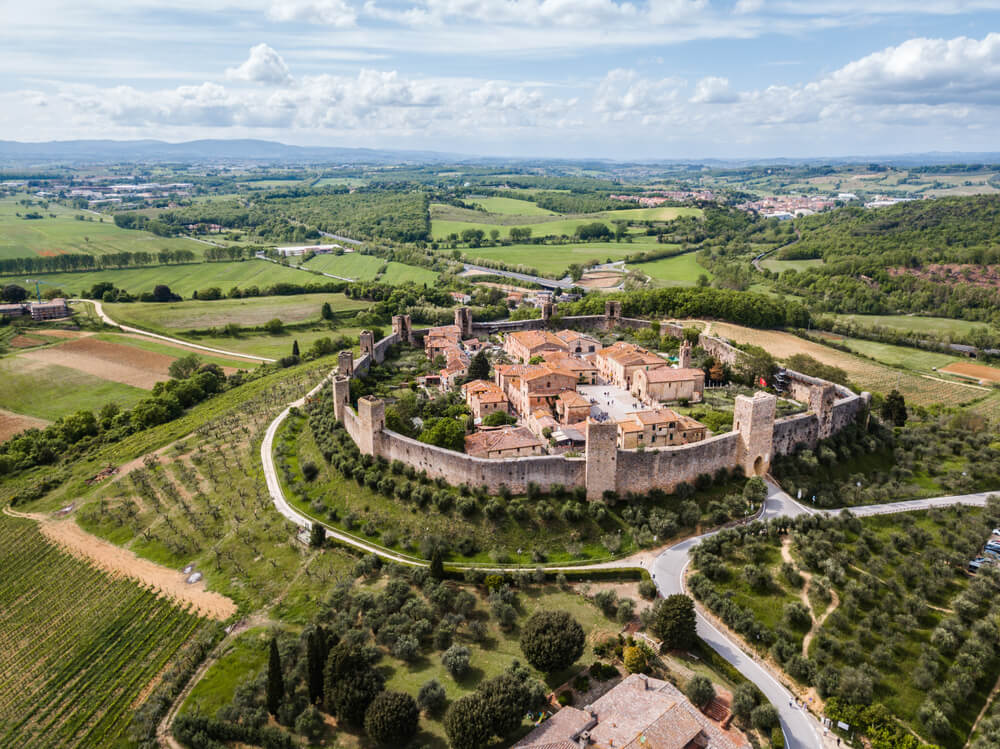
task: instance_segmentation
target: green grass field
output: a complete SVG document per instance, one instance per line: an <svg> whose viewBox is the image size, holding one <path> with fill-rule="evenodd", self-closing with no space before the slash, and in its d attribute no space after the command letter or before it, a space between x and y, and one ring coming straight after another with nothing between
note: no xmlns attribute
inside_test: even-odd
<svg viewBox="0 0 1000 749"><path fill-rule="evenodd" d="M379 279L386 283L395 284L410 280L419 283L433 283L439 277L438 273L422 267L407 265L393 261L389 261L370 255L364 255L356 252L342 255L318 255L304 264L306 268L333 274L341 277L364 281L374 280L380 269L386 266L386 271Z"/></svg>
<svg viewBox="0 0 1000 749"><path fill-rule="evenodd" d="M45 283L43 291L48 287L60 288L71 297L90 290L97 282L110 282L134 295L152 291L157 284L167 284L174 293L188 299L195 291L215 287L226 293L235 286L242 288L253 286L263 288L279 283L306 284L330 281L320 276L262 260L247 260L240 262L201 263L109 270L47 274L36 276ZM11 283L22 285L34 294L34 284L26 284L23 276L0 278L0 285Z"/></svg>
<svg viewBox="0 0 1000 749"><path fill-rule="evenodd" d="M691 252L685 254L644 263L629 265L627 270L636 271L651 277L653 286L692 286L696 284L699 276L704 275L710 279L714 277L710 270L706 269L697 262L696 253Z"/></svg>
<svg viewBox="0 0 1000 749"><path fill-rule="evenodd" d="M49 420L53 420L82 409L96 410L106 403L114 402L123 408L128 408L149 395L147 391L132 386L106 380L66 367L27 360L22 357L8 356L0 360L0 378L4 384L0 391L0 408Z"/></svg>
<svg viewBox="0 0 1000 749"><path fill-rule="evenodd" d="M41 535L33 521L4 516L0 516L0 566L5 571L0 582L0 668L5 676L0 682L0 745L12 747L108 747L120 745L141 693L177 652L178 648L201 628L204 621L129 580L112 577L58 549Z"/></svg>
<svg viewBox="0 0 1000 749"><path fill-rule="evenodd" d="M986 327L986 324L948 318L907 315L879 315L840 314L832 316L839 321L852 323L864 327L885 327L908 333L925 333L939 336L960 335L968 334L978 328Z"/></svg>
<svg viewBox="0 0 1000 749"><path fill-rule="evenodd" d="M853 338L845 338L841 342L855 352L869 357L887 365L900 368L927 372L956 362L967 361L964 357L953 356L941 353Z"/></svg>
<svg viewBox="0 0 1000 749"><path fill-rule="evenodd" d="M632 243L622 242L570 243L557 245L514 244L510 246L470 248L462 251L473 261L479 258L502 262L511 265L521 265L534 268L544 275L563 275L569 265L574 263L587 264L595 260L602 262L619 260L630 254L654 247L665 246L636 241Z"/></svg>
<svg viewBox="0 0 1000 749"><path fill-rule="evenodd" d="M214 301L189 301L169 303L133 303L104 305L105 312L116 321L159 332L175 333L181 331L223 327L229 323L236 323L244 327L259 326L277 317L287 325L320 319L322 303L329 303L334 311L366 309L369 305L367 301L350 299L342 294L306 294L304 295L258 297L239 299L222 299Z"/></svg>
<svg viewBox="0 0 1000 749"><path fill-rule="evenodd" d="M203 345L230 351L276 359L291 354L293 342L298 341L301 353L305 353L315 341L324 338L336 338L343 335L350 337L355 343L356 348L361 327L333 328L326 324L317 323L304 328L299 328L276 335L258 332L242 334L238 337L216 336L185 336L185 339Z"/></svg>
<svg viewBox="0 0 1000 749"><path fill-rule="evenodd" d="M557 214L547 209L542 208L530 201L501 197L488 197L484 198L469 198L466 202L481 205L488 213L530 216L549 216Z"/></svg>
<svg viewBox="0 0 1000 749"><path fill-rule="evenodd" d="M605 212L593 215L602 217L612 221L619 220L642 221L654 221L665 222L684 216L692 216L699 217L703 215L702 209L691 207L658 206L660 207L625 209Z"/></svg>
<svg viewBox="0 0 1000 749"><path fill-rule="evenodd" d="M128 230L117 227L110 216L101 216L51 203L44 209L37 205L27 206L19 205L17 201L26 198L22 194L16 198L0 199L0 258L7 258L76 253L99 255L127 251L156 252L165 249L188 249L201 256L206 245L186 239L158 237L148 232ZM41 213L45 218L29 220L16 216L34 212ZM94 220L79 221L75 219L78 214Z"/></svg>

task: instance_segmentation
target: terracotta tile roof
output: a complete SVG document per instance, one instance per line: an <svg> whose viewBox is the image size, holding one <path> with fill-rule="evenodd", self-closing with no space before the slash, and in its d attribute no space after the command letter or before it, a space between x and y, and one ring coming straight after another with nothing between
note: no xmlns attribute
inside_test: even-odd
<svg viewBox="0 0 1000 749"><path fill-rule="evenodd" d="M589 407L590 403L586 398L577 392L572 390L567 390L560 393L558 397L561 402L568 406L573 407L577 406L581 407L585 406Z"/></svg>
<svg viewBox="0 0 1000 749"><path fill-rule="evenodd" d="M616 422L620 430L627 433L634 432L642 432L644 428L643 425L633 420L625 420L625 421Z"/></svg>
<svg viewBox="0 0 1000 749"><path fill-rule="evenodd" d="M656 409L654 410L642 411L634 413L634 417L639 423L647 425L656 425L679 420L679 415L674 411L670 409Z"/></svg>
<svg viewBox="0 0 1000 749"><path fill-rule="evenodd" d="M704 373L701 369L693 368L683 368L657 367L659 368L645 371L648 382L653 383L688 381L700 378L704 379Z"/></svg>
<svg viewBox="0 0 1000 749"><path fill-rule="evenodd" d="M477 379L464 384L460 387L462 391L467 394L473 394L488 389L498 387L491 382L481 379Z"/></svg>
<svg viewBox="0 0 1000 749"><path fill-rule="evenodd" d="M507 365L498 365L494 368L496 373L503 376L521 376L527 370L529 366L536 366L534 365L511 364Z"/></svg>
<svg viewBox="0 0 1000 749"><path fill-rule="evenodd" d="M511 450L530 447L540 447L544 444L539 440L525 427L508 427L499 429L479 432L465 437L466 452L471 455L485 455L491 452Z"/></svg>
<svg viewBox="0 0 1000 749"><path fill-rule="evenodd" d="M591 371L597 369L592 363L567 352L550 352L542 355L546 364L570 371Z"/></svg>
<svg viewBox="0 0 1000 749"><path fill-rule="evenodd" d="M565 329L555 333L556 337L567 343L571 343L582 339L599 343L594 337L580 332L567 329Z"/></svg>
<svg viewBox="0 0 1000 749"><path fill-rule="evenodd" d="M564 749L578 749L578 745L569 738L587 729L592 717L586 712L571 706L565 706L537 727L527 736L512 746L511 749Z"/></svg>
<svg viewBox="0 0 1000 749"><path fill-rule="evenodd" d="M533 349L543 345L547 345L562 349L566 349L566 343L555 335L547 331L519 331L508 334L512 338L522 345L529 349Z"/></svg>

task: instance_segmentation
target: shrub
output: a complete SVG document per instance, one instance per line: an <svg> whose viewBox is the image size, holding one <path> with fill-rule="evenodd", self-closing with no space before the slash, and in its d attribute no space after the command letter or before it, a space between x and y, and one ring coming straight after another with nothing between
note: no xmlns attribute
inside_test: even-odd
<svg viewBox="0 0 1000 749"><path fill-rule="evenodd" d="M623 661L626 668L630 673L641 673L645 671L648 665L648 660L646 650L638 646L630 646L623 649Z"/></svg>
<svg viewBox="0 0 1000 749"><path fill-rule="evenodd" d="M431 679L423 684L418 692L417 703L420 708L431 714L437 714L441 712L447 703L447 696L444 687L435 679Z"/></svg>
<svg viewBox="0 0 1000 749"><path fill-rule="evenodd" d="M650 627L654 635L660 639L664 649L683 649L690 648L696 640L695 625L696 619L693 599L683 594L675 594L657 601L654 605L651 617Z"/></svg>
<svg viewBox="0 0 1000 749"><path fill-rule="evenodd" d="M462 677L468 672L470 664L470 653L468 648L464 646L455 644L451 646L442 656L442 663L451 675L457 679Z"/></svg>
<svg viewBox="0 0 1000 749"><path fill-rule="evenodd" d="M551 673L567 667L577 660L584 651L585 635L581 625L566 611L539 611L532 615L524 626L520 640L520 647L529 663L544 673Z"/></svg>
<svg viewBox="0 0 1000 749"><path fill-rule="evenodd" d="M639 584L639 592L642 597L648 600L652 600L657 597L658 591L654 582L649 579L644 579Z"/></svg>
<svg viewBox="0 0 1000 749"><path fill-rule="evenodd" d="M401 692L383 691L373 701L366 712L364 723L365 732L373 739L380 744L392 746L403 746L416 734L419 718L419 711L416 703L410 695Z"/></svg>
<svg viewBox="0 0 1000 749"><path fill-rule="evenodd" d="M777 710L769 703L758 705L751 713L751 722L754 727L762 731L768 731L779 725L779 718Z"/></svg>
<svg viewBox="0 0 1000 749"><path fill-rule="evenodd" d="M715 698L715 689L711 682L707 677L700 675L696 675L690 679L685 689L685 693L694 705L703 709Z"/></svg>

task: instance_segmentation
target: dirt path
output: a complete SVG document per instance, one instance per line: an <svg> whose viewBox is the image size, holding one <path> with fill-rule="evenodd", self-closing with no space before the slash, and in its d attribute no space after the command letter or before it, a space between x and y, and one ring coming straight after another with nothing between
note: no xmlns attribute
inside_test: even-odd
<svg viewBox="0 0 1000 749"><path fill-rule="evenodd" d="M855 565L851 564L850 568L858 572L873 578L883 585L888 586L888 583L883 579L874 574ZM955 613L952 609L936 606L924 600L924 604L929 608L943 613L950 614Z"/></svg>
<svg viewBox="0 0 1000 749"><path fill-rule="evenodd" d="M979 724L985 716L1000 690L1000 678L998 678L987 699L975 720L969 732L968 739L964 745L963 749L967 748L970 744L973 736Z"/></svg>
<svg viewBox="0 0 1000 749"><path fill-rule="evenodd" d="M45 537L72 555L91 562L112 575L129 577L158 590L160 594L183 603L191 603L202 616L220 621L228 619L236 613L237 606L231 599L218 593L207 590L205 580L189 585L183 573L154 563L138 556L134 552L114 545L87 532L78 526L72 517L57 520L42 514L30 513L20 513L6 506L3 511L11 516L34 520Z"/></svg>
<svg viewBox="0 0 1000 749"><path fill-rule="evenodd" d="M791 554L790 548L792 542L790 537L786 536L782 541L781 550L781 556L783 561L796 566L799 573L805 581L800 591L800 599L809 612L813 624L803 638L802 651L803 657L808 657L808 651L812 640L828 618L839 605L839 597L835 591L831 590L831 602L823 613L817 617L808 595L813 576L809 571L799 568Z"/></svg>

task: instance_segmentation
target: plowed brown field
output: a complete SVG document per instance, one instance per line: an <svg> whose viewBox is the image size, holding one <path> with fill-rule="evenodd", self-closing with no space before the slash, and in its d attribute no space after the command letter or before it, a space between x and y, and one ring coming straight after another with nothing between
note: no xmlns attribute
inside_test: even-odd
<svg viewBox="0 0 1000 749"><path fill-rule="evenodd" d="M164 354L146 351L132 346L122 345L88 338L67 341L61 345L35 351L29 351L19 355L25 358L51 364L56 364L78 370L103 379L151 390L155 383L169 378L168 369L174 358Z"/></svg>
<svg viewBox="0 0 1000 749"><path fill-rule="evenodd" d="M0 409L0 443L23 431L32 428L44 428L49 423L44 420Z"/></svg>
<svg viewBox="0 0 1000 749"><path fill-rule="evenodd" d="M991 382L1000 382L1000 369L980 364L976 364L969 362L957 362L942 368L939 371Z"/></svg>

